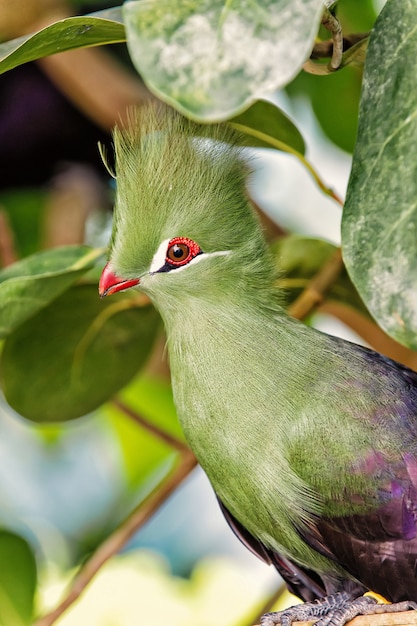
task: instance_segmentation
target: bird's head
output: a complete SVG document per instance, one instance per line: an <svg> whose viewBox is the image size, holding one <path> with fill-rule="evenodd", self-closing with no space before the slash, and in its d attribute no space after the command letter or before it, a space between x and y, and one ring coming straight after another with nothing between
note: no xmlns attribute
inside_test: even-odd
<svg viewBox="0 0 417 626"><path fill-rule="evenodd" d="M249 168L237 145L235 133L223 125L202 126L187 120L177 113L162 107L147 106L135 111L127 130L116 130L114 136L116 167L117 193L109 260L100 280L100 294L104 296L132 287L144 290L159 307L166 297L181 299L182 294L210 293L218 288L226 292L231 284L250 274L247 269L260 275L265 272L265 242L256 217L247 198L245 185Z"/></svg>

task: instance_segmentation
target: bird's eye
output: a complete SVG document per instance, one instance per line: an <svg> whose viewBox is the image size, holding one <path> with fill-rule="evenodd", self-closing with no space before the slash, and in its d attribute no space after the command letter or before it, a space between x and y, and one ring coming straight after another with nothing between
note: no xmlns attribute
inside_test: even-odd
<svg viewBox="0 0 417 626"><path fill-rule="evenodd" d="M199 246L193 240L183 237L178 237L173 239L169 242L166 254L166 263L172 267L178 267L188 263L196 256L202 252Z"/></svg>
<svg viewBox="0 0 417 626"><path fill-rule="evenodd" d="M169 261L177 262L181 262L185 260L189 256L190 252L189 248L186 244L180 243L182 244L178 244L171 245L168 249L167 253L167 257Z"/></svg>

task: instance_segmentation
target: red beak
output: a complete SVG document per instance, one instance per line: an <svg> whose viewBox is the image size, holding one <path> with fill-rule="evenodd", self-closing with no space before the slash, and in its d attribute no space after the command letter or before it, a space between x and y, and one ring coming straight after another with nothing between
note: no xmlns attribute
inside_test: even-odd
<svg viewBox="0 0 417 626"><path fill-rule="evenodd" d="M113 273L109 267L108 263L103 270L99 283L99 293L100 297L104 297L129 288L139 284L140 280L138 279L125 280L117 276Z"/></svg>

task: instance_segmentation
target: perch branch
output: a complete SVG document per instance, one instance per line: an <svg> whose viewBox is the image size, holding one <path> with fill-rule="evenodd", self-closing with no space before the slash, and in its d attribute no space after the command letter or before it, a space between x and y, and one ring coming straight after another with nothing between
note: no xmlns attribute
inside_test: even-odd
<svg viewBox="0 0 417 626"><path fill-rule="evenodd" d="M67 594L60 604L53 610L39 619L33 626L51 626L79 597L101 567L124 546L131 537L145 524L195 467L197 462L193 454L188 450L182 454L180 463L165 481L152 492L148 498L135 509L131 514L97 549L80 570Z"/></svg>
<svg viewBox="0 0 417 626"><path fill-rule="evenodd" d="M346 626L416 626L417 622L417 611L406 611L406 612L386 614L378 614L366 616L359 616L350 621ZM313 621L305 621L301 622L294 622L292 626L313 626L315 622Z"/></svg>

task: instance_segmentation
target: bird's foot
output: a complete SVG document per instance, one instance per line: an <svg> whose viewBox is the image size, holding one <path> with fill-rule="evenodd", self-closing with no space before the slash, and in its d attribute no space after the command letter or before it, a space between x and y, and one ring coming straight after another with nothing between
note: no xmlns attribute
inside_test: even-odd
<svg viewBox="0 0 417 626"><path fill-rule="evenodd" d="M410 609L417 610L417 603L408 601L392 604L377 604L375 598L368 596L362 596L352 600L350 594L341 592L331 595L315 602L306 603L292 607L283 611L270 613L263 615L260 622L261 626L275 626L280 623L283 626L291 626L292 623L298 621L307 621L319 618L314 626L343 626L349 621L358 615L367 615L379 613L389 613L406 611Z"/></svg>

